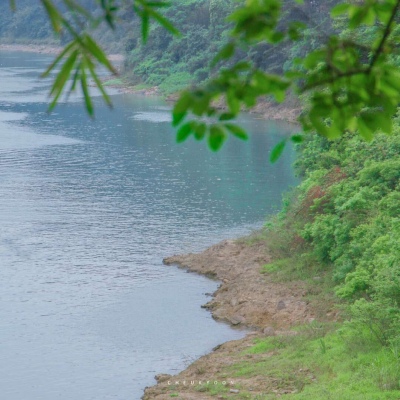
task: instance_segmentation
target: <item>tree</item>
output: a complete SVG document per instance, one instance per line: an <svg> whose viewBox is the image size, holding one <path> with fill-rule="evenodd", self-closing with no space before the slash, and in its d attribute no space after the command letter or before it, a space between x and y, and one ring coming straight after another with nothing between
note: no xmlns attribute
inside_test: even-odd
<svg viewBox="0 0 400 400"><path fill-rule="evenodd" d="M214 77L201 86L183 91L173 109L173 124L177 129L177 141L184 141L192 134L198 141L206 138L211 149L218 150L229 134L245 140L246 134L240 126L232 122L243 107L252 108L261 96L273 96L277 102L283 102L288 90L307 95L305 110L299 120L305 133L313 131L330 139L338 138L346 132L356 132L369 141L376 132L392 133L392 118L400 101L400 65L397 55L400 30L397 23L400 5L400 0L354 0L336 5L331 9L331 16L341 23L347 34L327 34L322 46L297 61L297 66L281 75L270 73L247 61L232 62L228 67L220 68ZM72 39L43 75L47 76L56 66L61 65L50 92L52 99L49 109L53 109L64 90L74 90L79 82L83 92L87 111L92 116L94 111L88 88L88 78L93 78L108 105L111 101L98 78L96 68L99 64L115 74L114 69L104 53L88 32L88 28L92 28L105 20L112 30L117 23L117 13L123 6L132 9L141 19L143 43L148 38L150 20L156 21L173 34L180 34L159 10L168 6L164 0L97 0L102 14L96 19L88 8L73 0L40 0L48 15L54 31L60 35L67 32ZM242 5L238 6L228 18L233 27L229 41L216 56L211 67L217 67L222 62L230 62L239 48L256 46L265 43L273 46L286 41L295 42L301 39L307 27L305 23L294 18L282 27L280 21L289 1L282 0L248 0ZM271 160L277 159L284 148L286 141L281 141L272 153ZM217 110L214 102L221 98L226 102L228 111ZM368 41L359 42L357 32L368 30ZM63 16L63 9L69 10L73 16L72 22ZM295 135L290 139L297 142L302 140L302 135ZM308 5L312 11L316 6L312 1ZM16 7L16 0L10 0L11 7Z"/></svg>

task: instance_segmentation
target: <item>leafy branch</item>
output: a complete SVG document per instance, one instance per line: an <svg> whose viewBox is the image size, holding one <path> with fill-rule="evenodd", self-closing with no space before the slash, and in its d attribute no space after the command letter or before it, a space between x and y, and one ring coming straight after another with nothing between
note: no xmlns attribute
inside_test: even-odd
<svg viewBox="0 0 400 400"><path fill-rule="evenodd" d="M238 79L234 67L222 71L201 89L197 88L183 93L175 106L173 113L175 117L173 125L178 126L184 120L183 116L214 117L217 122L211 120L209 125L214 131L208 130L204 137L215 135L215 126L224 126L220 121L223 111L216 111L213 106L213 101L224 95L232 118L236 117L242 107L253 107L259 98L266 95L273 95L278 102L284 101L288 88L300 94L308 93L308 107L299 120L304 132L315 131L331 139L338 138L348 131L356 132L369 141L377 131L392 133L392 119L400 102L400 69L387 59L392 50L388 45L399 9L400 1L387 0L381 1L376 0L358 4L343 3L337 6L331 11L334 18L347 13L349 31L355 31L363 25L373 25L378 26L375 43L368 48L346 38L341 38L335 35L330 36L324 46L312 52L303 60L299 61L299 68L288 72L285 76L277 76L255 68L248 64L245 71L241 72L242 80ZM244 43L250 45L263 41L275 45L284 40L297 41L305 27L293 21L285 31L277 29L280 15L280 1L251 1L231 15L230 20L236 24L232 32L232 41L225 46L214 60L214 64L232 58L237 47ZM287 140L285 139L277 145L271 154L271 161L276 161L281 153ZM370 54L369 62L363 61L367 49ZM250 69L252 71L250 79L243 79ZM300 141L302 137L297 135L294 141ZM201 98L195 93L201 93Z"/></svg>

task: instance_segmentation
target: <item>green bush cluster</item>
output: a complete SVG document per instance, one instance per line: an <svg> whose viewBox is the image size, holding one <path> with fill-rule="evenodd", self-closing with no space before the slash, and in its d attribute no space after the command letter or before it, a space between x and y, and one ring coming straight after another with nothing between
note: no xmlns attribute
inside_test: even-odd
<svg viewBox="0 0 400 400"><path fill-rule="evenodd" d="M295 165L304 178L295 195L286 205L279 218L268 229L276 231L293 245L282 256L285 260L290 252L307 260L313 260L319 264L321 269L331 276L336 295L348 302L353 325L366 327L383 346L399 339L400 327L400 123L396 119L394 132L391 136L380 134L373 141L367 142L354 135L348 135L338 141L329 141L316 135L308 138L300 147L300 156Z"/></svg>

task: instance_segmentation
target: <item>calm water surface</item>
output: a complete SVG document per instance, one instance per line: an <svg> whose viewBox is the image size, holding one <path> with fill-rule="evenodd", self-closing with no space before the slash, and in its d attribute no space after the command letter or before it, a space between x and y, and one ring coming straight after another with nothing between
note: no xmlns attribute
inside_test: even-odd
<svg viewBox="0 0 400 400"><path fill-rule="evenodd" d="M52 57L8 52L0 52L0 345L0 376L1 398L8 400L139 400L145 386L153 384L156 372L174 373L221 342L241 337L243 333L216 322L199 306L207 301L205 293L215 291L217 283L179 269L162 265L162 258L176 253L200 250L224 238L238 236L262 225L265 215L278 209L282 192L295 182L290 165L293 154L288 152L276 166L268 163L269 150L291 127L244 116L243 121L252 135L247 144L232 138L218 154L210 153L204 145L192 142L176 145L170 123L169 106L160 100L126 95L113 95L115 110L111 112L96 99L96 121L91 121L84 113L79 98L60 105L52 116L46 113L47 83L36 78Z"/></svg>

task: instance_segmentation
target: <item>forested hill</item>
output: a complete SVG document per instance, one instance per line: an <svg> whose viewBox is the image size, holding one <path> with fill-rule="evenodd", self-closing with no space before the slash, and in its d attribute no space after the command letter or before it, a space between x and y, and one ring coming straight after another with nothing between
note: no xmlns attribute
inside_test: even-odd
<svg viewBox="0 0 400 400"><path fill-rule="evenodd" d="M143 81L150 85L160 85L161 91L169 93L184 87L191 83L198 83L208 78L214 71L210 69L210 63L219 50L229 39L230 25L227 21L227 17L240 3L230 0L182 0L173 2L171 7L166 11L166 15L183 34L179 37L175 37L165 32L164 28L157 26L153 27L146 47L141 45L139 25L135 25L129 32L128 40L126 44L127 58L127 69L130 73L130 79L134 82ZM292 1L284 1L284 7L285 11L282 26L286 25L289 21L298 20L307 23L310 28L306 30L303 40L298 41L295 46L284 43L277 48L265 43L248 49L243 48L229 61L233 64L239 60L250 60L263 69L276 72L281 72L289 67L294 57L304 55L306 51L318 44L318 38L324 38L326 32L331 29L328 17L330 5L338 1L307 0L301 6ZM312 36L313 40L308 39Z"/></svg>
<svg viewBox="0 0 400 400"><path fill-rule="evenodd" d="M225 18L240 4L232 0L176 0L171 2L171 6L164 12L166 16L181 32L181 36L172 36L164 28L153 23L147 45L142 44L140 21L128 6L121 6L120 17L116 31L112 32L103 25L94 32L95 38L109 51L126 53L126 74L131 83L144 83L150 86L159 86L164 93L176 91L192 83L202 82L214 72L209 70L210 62L221 47L229 38L229 24ZM261 44L250 49L241 49L231 61L232 63L240 59L250 60L265 70L281 72L290 67L292 58L303 56L307 51L319 44L330 30L329 9L339 0L306 0L302 6L291 0L285 0L284 5L284 15L282 26L293 20L305 22L308 26L302 39L293 44L284 43L277 48L267 44ZM6 6L0 21L0 41L11 43L44 42L57 42L39 0L18 0L15 13ZM78 2L95 15L98 11L95 0L82 0ZM62 37L61 44L67 43L69 37Z"/></svg>
<svg viewBox="0 0 400 400"><path fill-rule="evenodd" d="M49 19L44 9L39 0L16 0L16 10L12 11L10 7L3 7L2 14L0 18L0 42L14 44L44 44L63 45L69 41L70 37L66 36L59 38L54 35ZM107 28L104 23L93 32L94 37L98 40L106 50L114 52L124 52L125 37L129 31L130 24L126 23L130 16L126 14L126 10L121 11L121 20L119 25L114 32ZM99 9L96 4L96 0L80 0L79 3L94 15L99 14ZM62 9L62 1L57 0L53 2ZM64 7L65 14L70 16L72 22L72 14L67 12ZM88 28L83 25L83 29Z"/></svg>
<svg viewBox="0 0 400 400"><path fill-rule="evenodd" d="M40 3L35 0L20 0L16 11L13 13L10 7L3 7L0 22L0 37L2 41L10 42L11 43L23 40L28 41L48 41L55 40L52 33L50 23Z"/></svg>

